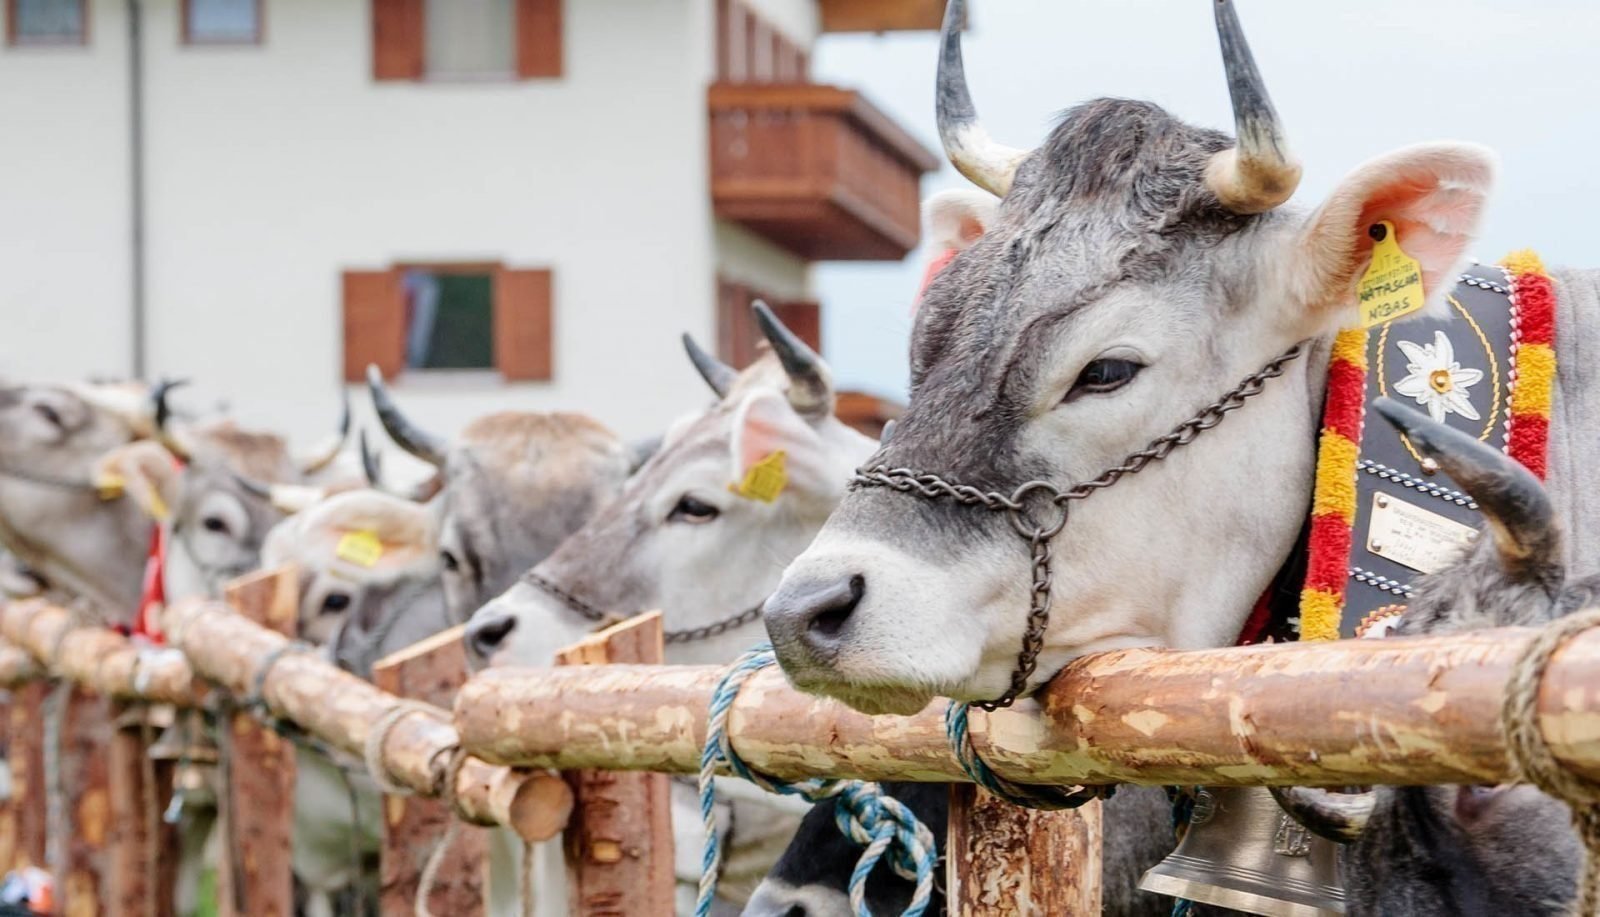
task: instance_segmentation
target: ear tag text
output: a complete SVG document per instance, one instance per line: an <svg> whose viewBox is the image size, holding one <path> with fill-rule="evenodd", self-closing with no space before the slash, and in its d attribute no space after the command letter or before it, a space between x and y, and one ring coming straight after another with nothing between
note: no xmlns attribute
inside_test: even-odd
<svg viewBox="0 0 1600 917"><path fill-rule="evenodd" d="M1421 310L1426 302L1419 263L1400 248L1394 226L1390 221L1382 221L1369 227L1368 233L1375 241L1371 263L1362 277L1358 289L1361 328L1370 328Z"/></svg>
<svg viewBox="0 0 1600 917"><path fill-rule="evenodd" d="M729 485L729 490L736 495L766 503L774 502L787 486L786 454L782 449L769 454L751 466L740 483Z"/></svg>
<svg viewBox="0 0 1600 917"><path fill-rule="evenodd" d="M336 556L340 559L362 567L372 568L381 558L384 552L383 543L376 533L370 530L357 530L343 534L336 545Z"/></svg>

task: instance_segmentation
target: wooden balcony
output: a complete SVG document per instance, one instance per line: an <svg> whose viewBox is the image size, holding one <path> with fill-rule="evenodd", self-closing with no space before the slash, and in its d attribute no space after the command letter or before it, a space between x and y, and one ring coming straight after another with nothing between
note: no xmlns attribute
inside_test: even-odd
<svg viewBox="0 0 1600 917"><path fill-rule="evenodd" d="M819 6L822 31L827 32L874 32L920 30L938 30L941 26L945 5L944 0L820 0Z"/></svg>
<svg viewBox="0 0 1600 917"><path fill-rule="evenodd" d="M936 168L940 160L854 91L821 85L716 83L709 89L712 196L716 215L746 227L799 256L811 260L899 260L919 242L919 176Z"/></svg>

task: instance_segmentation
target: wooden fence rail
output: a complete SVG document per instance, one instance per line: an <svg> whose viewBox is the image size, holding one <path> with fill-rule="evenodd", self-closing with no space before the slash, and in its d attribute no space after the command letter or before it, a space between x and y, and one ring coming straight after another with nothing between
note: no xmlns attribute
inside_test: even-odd
<svg viewBox="0 0 1600 917"><path fill-rule="evenodd" d="M1447 636L1184 651L1130 650L1085 657L1068 666L1034 702L989 714L973 710L970 726L977 749L996 771L1018 782L1249 785L1495 783L1509 777L1497 719L1504 685L1515 659L1536 631L1509 628ZM565 769L599 767L689 773L697 770L711 691L723 672L719 667L609 667L600 671L490 670L469 681L456 697L456 724L467 749L488 762ZM754 767L784 779L810 776L929 781L963 779L946 743L940 702L912 717L872 717L793 691L774 668L751 678L731 711L730 730L737 751ZM1547 669L1539 709L1540 723L1558 760L1589 778L1600 778L1600 631L1573 638Z"/></svg>

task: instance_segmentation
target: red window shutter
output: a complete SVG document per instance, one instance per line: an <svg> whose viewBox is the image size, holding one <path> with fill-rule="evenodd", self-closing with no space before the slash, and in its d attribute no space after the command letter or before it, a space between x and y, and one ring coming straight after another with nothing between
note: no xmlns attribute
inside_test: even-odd
<svg viewBox="0 0 1600 917"><path fill-rule="evenodd" d="M345 271L342 279L343 317L343 373L345 381L358 382L364 380L368 363L377 365L387 378L395 378L405 367L406 303L400 271Z"/></svg>
<svg viewBox="0 0 1600 917"><path fill-rule="evenodd" d="M719 358L735 368L742 368L754 361L759 333L751 313L751 303L758 297L748 286L719 278L716 328L717 336L716 346Z"/></svg>
<svg viewBox="0 0 1600 917"><path fill-rule="evenodd" d="M563 75L563 31L562 0L517 0L516 19L518 75L523 78L555 78Z"/></svg>
<svg viewBox="0 0 1600 917"><path fill-rule="evenodd" d="M553 377L553 315L552 298L553 276L550 270L516 270L500 268L496 270L494 281L494 355L496 367L507 381L550 381Z"/></svg>
<svg viewBox="0 0 1600 917"><path fill-rule="evenodd" d="M375 80L418 80L424 75L424 27L423 0L372 0L371 7L373 34L373 75Z"/></svg>
<svg viewBox="0 0 1600 917"><path fill-rule="evenodd" d="M821 312L819 303L806 301L789 302L773 304L773 311L780 321L820 355L822 351L821 340Z"/></svg>

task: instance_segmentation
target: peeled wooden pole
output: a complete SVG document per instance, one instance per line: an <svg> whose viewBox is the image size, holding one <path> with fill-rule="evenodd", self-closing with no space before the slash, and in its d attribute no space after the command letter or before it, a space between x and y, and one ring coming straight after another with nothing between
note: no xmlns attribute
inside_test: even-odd
<svg viewBox="0 0 1600 917"><path fill-rule="evenodd" d="M103 626L82 623L71 611L36 599L0 605L0 631L9 646L26 652L42 669L75 682L105 697L193 706L204 696L205 687L194 678L192 669L181 653L141 645Z"/></svg>
<svg viewBox="0 0 1600 917"><path fill-rule="evenodd" d="M1446 636L1259 646L1197 651L1129 650L1088 656L1069 665L1042 693L1042 699L990 714L972 711L971 732L979 752L999 774L1019 782L1244 785L1496 783L1509 778L1498 722L1502 691L1514 661L1535 632L1522 627ZM704 741L706 708L722 668L612 666L593 671L491 669L473 678L457 696L455 716L465 747L485 761L566 769L603 767L693 773ZM740 755L754 767L784 779L811 776L958 782L964 779L945 742L942 701L911 717L870 717L790 689L777 669L754 675L733 706L729 727ZM1600 631L1578 635L1556 654L1545 676L1539 705L1540 724L1558 761L1592 779L1600 779Z"/></svg>
<svg viewBox="0 0 1600 917"><path fill-rule="evenodd" d="M184 651L197 673L214 680L238 696L249 696L266 661L277 655L261 684L261 695L269 708L332 746L360 756L371 727L400 701L352 674L339 670L313 652L284 650L287 639L243 619L224 604L213 602L179 602L167 610L162 621L170 644ZM455 788L455 810L464 820L483 825L502 824L535 841L549 836L548 821L541 809L543 776L469 759L461 768ZM459 741L450 723L421 715L404 716L389 730L380 752L390 779L424 796L439 796L450 751Z"/></svg>

